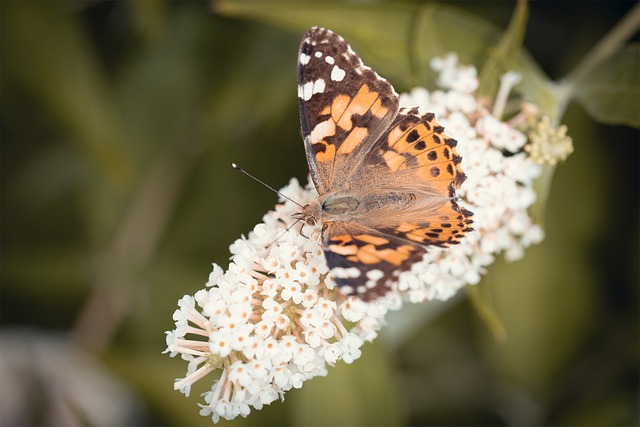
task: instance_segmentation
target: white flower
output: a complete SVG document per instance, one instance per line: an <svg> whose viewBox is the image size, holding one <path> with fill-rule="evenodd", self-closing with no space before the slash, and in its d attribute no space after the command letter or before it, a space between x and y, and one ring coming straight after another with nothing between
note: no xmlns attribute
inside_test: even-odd
<svg viewBox="0 0 640 427"><path fill-rule="evenodd" d="M459 94L471 94L479 87L479 81L477 77L477 69L472 66L462 66L458 65L458 56L454 53L449 53L443 58L434 58L431 62L431 66L435 71L439 71L438 84L442 89L451 89L450 93Z"/></svg>
<svg viewBox="0 0 640 427"><path fill-rule="evenodd" d="M536 127L536 132L514 128L514 124L530 121L534 109L524 104L522 114L508 123L496 115L519 76L510 74L501 79L500 97L492 111L473 94L479 86L475 67L459 65L455 54L433 60L432 65L439 73L440 90L431 92L421 87L400 96L402 106L419 106L421 110L435 112L449 135L458 140L458 149L467 178L458 193L462 205L474 212L474 232L467 235L460 244L448 249L430 248L423 260L401 275L393 290L375 301L364 302L356 297L342 295L331 277L320 245L321 225L304 228L304 235L291 226L300 207L285 198L247 236L237 240L229 247L233 256L226 272L215 264L204 289L179 301L174 317L176 328L166 335L167 351L173 357L179 355L188 362L187 375L175 381L175 388L188 395L193 382L213 372L221 373L209 392L205 393L201 413L215 421L248 415L251 408L259 409L279 398L292 388L300 388L306 380L327 374L327 366L341 361L351 363L360 357L362 344L376 338L388 311L400 309L404 302L418 303L427 300L451 298L463 286L477 284L489 265L503 252L508 260L521 258L525 248L542 240L545 232L528 215L527 210L536 199L532 181L540 174L540 166L527 156L527 152L547 154L567 142L564 128L549 130L548 123ZM302 186L293 178L281 192L301 204L314 200L318 196L312 185ZM536 145L528 144L527 135L535 135ZM552 139L558 142L550 148L541 144Z"/></svg>
<svg viewBox="0 0 640 427"><path fill-rule="evenodd" d="M457 147L462 159L462 168L468 177L458 193L462 205L474 213L474 231L455 247L447 250L430 250L422 262L415 265L411 272L401 274L397 289L408 296L411 302L419 302L428 299L449 299L461 286L478 283L487 266L493 262L496 254L503 252L508 260L521 259L525 248L542 240L544 235L542 228L532 222L526 210L537 200L532 184L541 172L538 159L532 161L523 150L537 153L544 150L527 145L529 131L521 130L493 115L497 111L503 111L500 105L491 112L477 102L472 112L466 109L472 103L455 103L451 101L470 95L477 87L470 84L475 74L457 65L457 57L450 55L432 61L432 66L441 73L438 82L446 91L429 92L422 88L414 88L410 94L401 94L401 105L408 106L418 105L422 111L435 111L439 122L445 126L447 133L458 141ZM503 105L511 88L518 83L520 76L514 73L507 73L501 80L498 103ZM535 136L552 134L557 140L567 141L565 127L554 133L547 131L549 127L546 122L535 127L531 134ZM529 118L536 111L528 105L523 105L522 118ZM461 79L459 84L453 83L457 78ZM518 118L513 123L527 120Z"/></svg>

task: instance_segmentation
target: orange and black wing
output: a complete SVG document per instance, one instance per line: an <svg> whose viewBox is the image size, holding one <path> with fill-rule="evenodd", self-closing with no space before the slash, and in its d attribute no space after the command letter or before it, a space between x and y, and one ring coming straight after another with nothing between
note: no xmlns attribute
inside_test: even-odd
<svg viewBox="0 0 640 427"><path fill-rule="evenodd" d="M302 130L309 169L316 188L320 194L339 190L354 170L363 167L362 160L382 134L386 132L396 116L399 108L398 96L391 85L363 63L343 38L326 29L314 27L307 32L300 46L298 62L298 96Z"/></svg>
<svg viewBox="0 0 640 427"><path fill-rule="evenodd" d="M416 108L404 109L403 107L390 127L367 155L365 162L369 167L368 171L376 171L377 176L386 177L378 180L379 185L411 192L418 198L414 209L408 209L395 216L396 221L381 221L375 228L383 233L396 235L422 245L446 247L459 242L465 234L473 230L471 226L473 213L458 204L456 193L466 178L461 168L461 158L456 151L457 141L446 134L444 128L438 124L433 113L419 114ZM367 181L367 176L354 176L354 181Z"/></svg>
<svg viewBox="0 0 640 427"><path fill-rule="evenodd" d="M340 223L330 223L324 231L324 251L332 277L340 287L341 292L347 295L355 295L367 301L386 294L397 280L400 273L409 270L413 264L421 260L426 252L426 248L407 239L350 224Z"/></svg>

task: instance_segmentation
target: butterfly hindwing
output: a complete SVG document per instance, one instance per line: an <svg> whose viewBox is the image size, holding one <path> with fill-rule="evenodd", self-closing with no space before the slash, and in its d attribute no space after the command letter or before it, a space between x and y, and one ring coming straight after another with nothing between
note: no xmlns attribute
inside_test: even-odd
<svg viewBox="0 0 640 427"><path fill-rule="evenodd" d="M353 176L353 180L363 180L365 175L376 169L381 169L385 172L377 172L384 175L390 183L401 181L410 181L415 185L425 188L434 193L443 194L454 197L454 193L466 178L460 167L461 158L456 151L457 141L446 134L443 127L438 124L433 113L420 114L416 108L402 108L388 128L376 143L374 148L365 155L365 163L368 167L358 176Z"/></svg>
<svg viewBox="0 0 640 427"><path fill-rule="evenodd" d="M472 230L471 212L457 205L456 191L466 178L460 167L461 158L456 151L457 141L446 134L443 127L437 123L432 113L420 114L415 108L407 109L402 108L388 129L366 155L364 162L367 166L351 176L352 182L347 185L357 188L365 187L364 193L374 191L362 183L372 182L371 175L375 175L375 182L378 187L394 189L405 194L410 194L416 198L415 203L391 215L386 211L371 211L367 219L368 225L383 233L397 236L425 246L434 246L445 247L459 242L466 233Z"/></svg>
<svg viewBox="0 0 640 427"><path fill-rule="evenodd" d="M333 278L345 294L355 293L366 301L385 294L401 272L408 270L416 262L420 261L426 252L425 248L408 240L374 230L370 230L350 224L331 223L325 231L325 255Z"/></svg>
<svg viewBox="0 0 640 427"><path fill-rule="evenodd" d="M367 154L366 163L371 168L385 169L392 186L402 187L397 181L411 182L413 187L425 189L426 194L415 192L425 198L435 194L447 199L435 209L424 209L422 218L409 218L405 221L383 229L381 231L398 235L423 245L431 245L443 247L458 243L466 233L472 231L472 213L457 204L456 191L466 178L460 166L461 158L456 151L457 141L446 134L443 127L437 123L433 113L420 114L416 108L402 108L389 128L376 144L376 149Z"/></svg>

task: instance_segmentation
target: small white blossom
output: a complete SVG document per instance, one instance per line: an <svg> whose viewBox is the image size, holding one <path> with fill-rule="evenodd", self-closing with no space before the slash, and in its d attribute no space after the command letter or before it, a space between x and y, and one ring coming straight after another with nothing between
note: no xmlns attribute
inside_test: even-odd
<svg viewBox="0 0 640 427"><path fill-rule="evenodd" d="M450 92L456 94L471 94L479 87L479 81L477 77L477 69L472 66L460 66L458 63L458 56L454 53L449 53L443 58L435 58L431 61L431 65L434 70L439 72L439 76L437 82L440 87L444 89L450 89Z"/></svg>

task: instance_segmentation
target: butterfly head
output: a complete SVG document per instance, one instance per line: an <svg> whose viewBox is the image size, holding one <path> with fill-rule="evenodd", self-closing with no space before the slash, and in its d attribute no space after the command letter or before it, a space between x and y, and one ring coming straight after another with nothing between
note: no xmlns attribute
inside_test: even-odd
<svg viewBox="0 0 640 427"><path fill-rule="evenodd" d="M317 225L321 207L317 201L307 204L303 206L301 211L293 215L293 218L299 221L304 221L305 224L312 227Z"/></svg>

